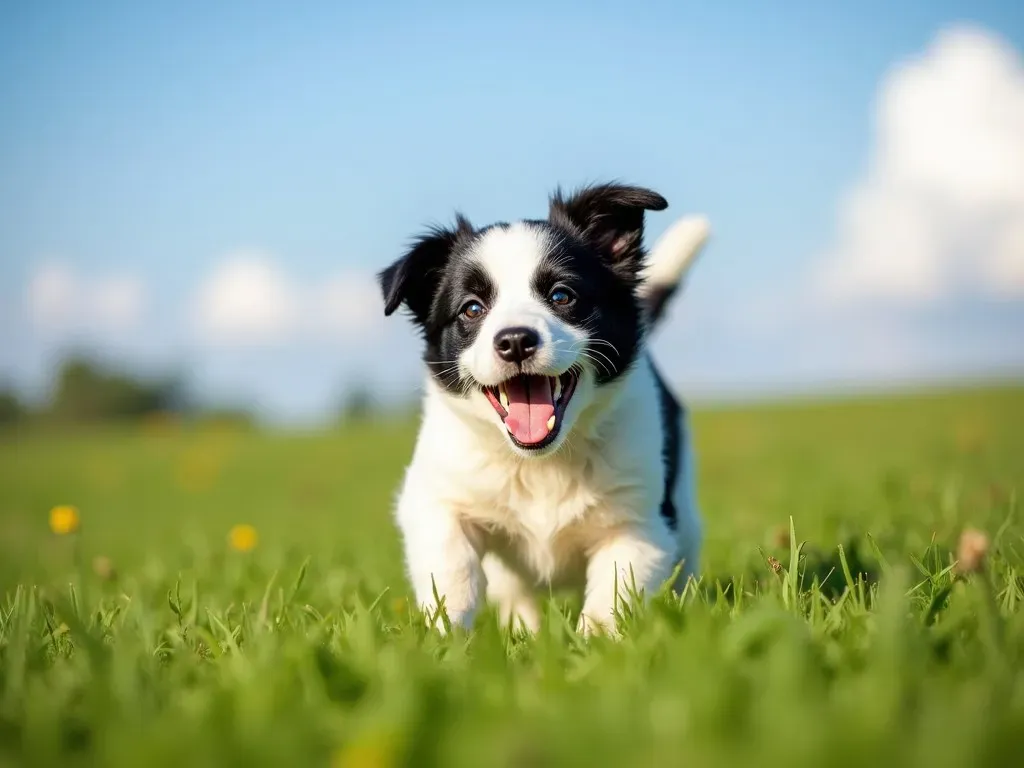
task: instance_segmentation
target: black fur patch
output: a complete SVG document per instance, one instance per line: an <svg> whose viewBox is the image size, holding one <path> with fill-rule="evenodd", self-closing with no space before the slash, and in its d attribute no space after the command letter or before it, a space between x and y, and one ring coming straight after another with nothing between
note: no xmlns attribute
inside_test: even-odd
<svg viewBox="0 0 1024 768"><path fill-rule="evenodd" d="M624 281L636 283L645 253L642 242L646 210L660 211L668 207L668 203L662 196L648 189L612 183L588 186L575 191L567 200L559 189L550 199L549 220L574 231L618 273Z"/></svg>
<svg viewBox="0 0 1024 768"><path fill-rule="evenodd" d="M598 386L613 381L627 371L635 361L643 333L643 318L641 306L635 295L633 282L624 278L574 231L552 222L531 222L532 225L549 231L548 241L555 245L539 266L533 277L533 288L538 298L546 301L556 287L567 288L575 299L567 306L551 305L552 313L572 326L583 329L589 340L583 350L594 370Z"/></svg>
<svg viewBox="0 0 1024 768"><path fill-rule="evenodd" d="M682 431L684 408L666 385L653 361L650 363L657 390L662 418L663 443L662 452L665 468L665 482L660 510L662 516L673 531L677 526L677 512L673 499L682 457L683 439Z"/></svg>
<svg viewBox="0 0 1024 768"><path fill-rule="evenodd" d="M469 255L484 233L493 228L507 226L501 223L477 231L463 215L457 215L455 228L435 228L417 239L407 253L378 275L385 302L385 314L390 315L404 303L424 339L423 359L436 380L452 394L466 394L464 382L460 380L457 363L460 354L474 342L481 324L460 314L468 301L475 299L486 305L493 300L495 289L485 271Z"/></svg>
<svg viewBox="0 0 1024 768"><path fill-rule="evenodd" d="M669 301L678 289L678 284L675 283L669 286L659 285L652 286L648 291L646 305L646 313L649 326L653 326L659 323L662 318L663 312Z"/></svg>

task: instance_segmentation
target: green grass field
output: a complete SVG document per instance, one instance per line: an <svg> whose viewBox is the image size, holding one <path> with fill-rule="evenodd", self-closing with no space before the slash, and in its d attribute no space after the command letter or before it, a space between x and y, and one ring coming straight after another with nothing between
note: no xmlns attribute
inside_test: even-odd
<svg viewBox="0 0 1024 768"><path fill-rule="evenodd" d="M509 636L485 615L472 633L440 637L426 630L411 610L389 506L415 435L411 423L358 426L334 433L284 435L181 428L161 421L133 428L3 435L0 445L0 765L247 766L877 765L970 766L1015 764L1024 753L1024 537L1019 497L1024 484L1024 389L1005 388L952 394L696 412L701 505L708 529L703 582L682 595L662 594L622 616L623 640L582 640L573 633L575 604L556 595L538 637ZM966 526L986 531L991 543L982 571L962 577L953 567L958 537ZM78 533L57 536L49 528L50 509L72 504L81 515ZM231 549L228 531L242 522L256 528L260 541L250 552Z"/></svg>

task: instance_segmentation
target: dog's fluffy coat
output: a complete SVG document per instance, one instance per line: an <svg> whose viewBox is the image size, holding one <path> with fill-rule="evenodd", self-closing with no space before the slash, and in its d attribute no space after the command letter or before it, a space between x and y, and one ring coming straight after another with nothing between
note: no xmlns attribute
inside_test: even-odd
<svg viewBox="0 0 1024 768"><path fill-rule="evenodd" d="M504 617L538 627L537 592L569 585L583 590L582 630L613 629L617 602L632 588L649 593L662 585L681 562L683 579L697 571L703 533L693 491L694 472L686 413L660 376L646 349L646 340L709 234L705 219L685 218L666 231L648 257L643 245L644 211L665 209L667 202L651 190L616 184L588 186L565 198L559 191L551 198L548 218L474 228L461 214L453 227L432 229L378 276L388 316L404 305L423 336L427 374L423 418L413 457L401 488L395 515L403 536L408 571L419 605L433 617L439 596L452 623L468 627L485 598L496 603Z"/></svg>

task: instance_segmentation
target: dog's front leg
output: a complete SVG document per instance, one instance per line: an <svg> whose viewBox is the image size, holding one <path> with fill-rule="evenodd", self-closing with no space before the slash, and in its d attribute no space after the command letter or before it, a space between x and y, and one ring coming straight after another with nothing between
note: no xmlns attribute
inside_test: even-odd
<svg viewBox="0 0 1024 768"><path fill-rule="evenodd" d="M616 634L615 614L618 606L629 598L633 589L646 596L657 590L671 577L675 561L673 541L669 531L663 526L652 525L648 528L630 527L611 530L591 553L587 568L585 594L583 608L579 621L579 629L587 636L600 629L609 634Z"/></svg>
<svg viewBox="0 0 1024 768"><path fill-rule="evenodd" d="M409 490L400 499L397 518L402 531L407 568L418 605L441 632L445 631L443 621L438 615L438 598L452 624L467 628L471 626L484 590L484 580L480 557L457 518L447 506L423 493Z"/></svg>

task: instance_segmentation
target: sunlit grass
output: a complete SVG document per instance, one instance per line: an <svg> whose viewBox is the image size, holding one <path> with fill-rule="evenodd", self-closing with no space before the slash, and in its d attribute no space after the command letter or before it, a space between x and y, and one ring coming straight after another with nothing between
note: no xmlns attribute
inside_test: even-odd
<svg viewBox="0 0 1024 768"><path fill-rule="evenodd" d="M1024 391L1005 390L855 403L699 412L696 425L708 543L705 576L679 596L665 591L621 612L622 641L576 636L574 601L553 595L537 637L503 632L488 613L471 633L431 634L409 601L388 508L414 433L411 424L364 425L343 433L307 435L207 434L182 428L7 436L0 445L0 764L429 766L694 765L1012 765L1024 751L1024 534L1018 500L1024 477ZM205 486L179 484L189 456L216 457L216 471L203 475ZM55 525L52 510L74 508L74 526ZM97 483L94 470L111 467Z"/></svg>

